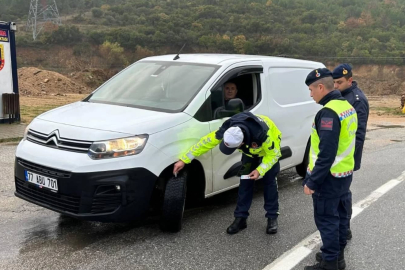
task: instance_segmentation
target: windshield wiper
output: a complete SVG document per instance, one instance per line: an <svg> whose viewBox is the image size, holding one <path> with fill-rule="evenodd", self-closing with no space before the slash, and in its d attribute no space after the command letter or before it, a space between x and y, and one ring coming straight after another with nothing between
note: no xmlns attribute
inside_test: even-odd
<svg viewBox="0 0 405 270"><path fill-rule="evenodd" d="M93 94L92 92L89 96L82 100L82 102L89 102L89 100L93 95Z"/></svg>

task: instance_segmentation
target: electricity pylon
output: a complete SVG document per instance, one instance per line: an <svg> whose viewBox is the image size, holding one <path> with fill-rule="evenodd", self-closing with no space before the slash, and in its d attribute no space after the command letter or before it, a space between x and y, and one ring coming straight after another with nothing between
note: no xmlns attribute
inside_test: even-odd
<svg viewBox="0 0 405 270"><path fill-rule="evenodd" d="M57 25L61 25L61 20L57 6L55 0L48 0L50 1L44 0L31 0L29 14L27 24L27 29L32 30L33 34L33 39L35 40L42 30L46 22L50 22Z"/></svg>

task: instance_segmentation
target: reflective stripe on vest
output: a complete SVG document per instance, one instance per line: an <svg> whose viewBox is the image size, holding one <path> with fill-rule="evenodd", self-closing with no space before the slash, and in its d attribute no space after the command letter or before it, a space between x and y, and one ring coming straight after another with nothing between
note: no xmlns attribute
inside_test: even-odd
<svg viewBox="0 0 405 270"><path fill-rule="evenodd" d="M330 109L337 113L341 123L341 127L337 154L330 170L332 175L338 178L347 177L353 173L354 165L354 160L355 142L357 127L357 114L355 110L347 101L341 100L332 100L325 105L325 107ZM311 144L309 156L309 165L307 171L310 175L311 174L316 162L319 152L319 144L320 140L316 128L315 123L312 124Z"/></svg>

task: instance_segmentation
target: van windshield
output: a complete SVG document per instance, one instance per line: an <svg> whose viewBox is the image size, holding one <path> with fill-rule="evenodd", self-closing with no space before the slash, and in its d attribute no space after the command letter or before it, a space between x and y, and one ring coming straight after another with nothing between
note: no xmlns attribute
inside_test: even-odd
<svg viewBox="0 0 405 270"><path fill-rule="evenodd" d="M183 110L191 101L203 86L211 77L220 66L214 65L198 64L175 62L145 62L137 62L126 69L102 86L87 99L88 102L103 103L134 107L169 112L178 112Z"/></svg>

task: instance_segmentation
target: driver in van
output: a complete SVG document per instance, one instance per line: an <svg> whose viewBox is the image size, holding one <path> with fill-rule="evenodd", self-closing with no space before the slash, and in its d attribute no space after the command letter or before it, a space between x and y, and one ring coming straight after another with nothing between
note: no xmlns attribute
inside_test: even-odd
<svg viewBox="0 0 405 270"><path fill-rule="evenodd" d="M279 214L278 191L277 181L276 177L280 170L279 158L281 157L280 145L282 134L272 120L266 116L260 115L255 115L249 112L243 112L235 115L223 123L219 129L205 136L196 144L191 147L187 152L183 154L178 162L174 166L173 172L175 175L195 158L204 154L218 145L222 153L226 155L231 155L236 150L242 153L242 166L238 174L241 178L239 187L237 204L234 214L235 220L227 229L227 234L235 234L247 227L247 220L253 197L254 182L260 177L263 177L264 189L264 208L266 212L265 216L268 220L266 231L267 234L273 234L277 233L278 227L277 219Z"/></svg>
<svg viewBox="0 0 405 270"><path fill-rule="evenodd" d="M225 108L230 100L236 98L238 91L237 87L235 83L231 81L230 81L226 83L225 82L224 89L224 94Z"/></svg>

